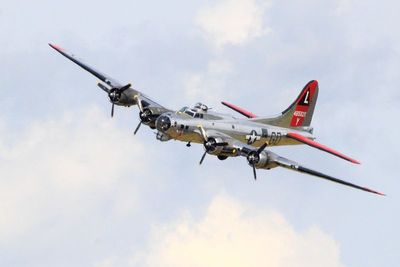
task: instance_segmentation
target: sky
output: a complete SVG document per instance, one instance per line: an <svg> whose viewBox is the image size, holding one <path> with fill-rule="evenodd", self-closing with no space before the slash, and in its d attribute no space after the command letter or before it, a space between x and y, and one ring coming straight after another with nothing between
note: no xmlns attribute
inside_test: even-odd
<svg viewBox="0 0 400 267"><path fill-rule="evenodd" d="M269 266L276 267L299 266L397 266L400 260L399 203L400 183L397 176L399 155L397 116L400 112L400 83L398 79L400 60L399 3L395 1L289 1L227 0L205 1L92 1L14 1L0 0L0 74L0 266L83 266L106 267L121 266L158 267ZM381 197L283 169L259 170L256 183L244 157L222 161L208 155L201 167L198 162L204 149L199 144L188 148L178 141L158 142L151 129L143 126L135 137L133 132L139 120L137 108L116 107L114 119L109 118L111 106L106 95L96 85L98 80L48 47L49 42L58 44L119 81L129 83L163 105L175 109L201 102L218 111L230 113L219 101L229 101L260 115L278 114L289 105L309 80L319 80L319 97L312 123L318 141L360 160L362 164L357 166L312 148L303 146L270 148L275 152L319 171L387 193L387 197Z"/></svg>

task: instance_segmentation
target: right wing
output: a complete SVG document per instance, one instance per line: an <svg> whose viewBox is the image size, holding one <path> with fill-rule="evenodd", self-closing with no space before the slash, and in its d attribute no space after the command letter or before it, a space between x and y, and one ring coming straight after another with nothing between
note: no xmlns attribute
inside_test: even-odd
<svg viewBox="0 0 400 267"><path fill-rule="evenodd" d="M304 173L324 179L337 183L351 187L368 192L380 195L385 196L385 194L371 189L354 184L334 177L330 176L314 170L302 166L295 162L280 156L275 155L275 159L274 160L278 166L283 167L287 169L292 170L299 172Z"/></svg>
<svg viewBox="0 0 400 267"><path fill-rule="evenodd" d="M127 106L139 104L139 108L147 108L151 109L154 113L161 114L170 110L166 108L152 100L141 92L131 88L130 84L124 85L114 79L90 66L82 60L77 58L74 54L69 53L64 49L56 45L48 43L50 46L62 55L67 58L99 79L106 84L99 83L98 86L103 90L108 93L112 90L118 89L122 90L121 94L122 96L119 100L115 102L116 105L120 105ZM140 100L140 103L137 102Z"/></svg>
<svg viewBox="0 0 400 267"><path fill-rule="evenodd" d="M286 158L280 156L270 151L265 150L267 143L260 147L256 149L253 147L243 143L223 133L213 130L203 133L209 138L213 138L218 137L221 141L227 147L232 149L237 150L237 155L243 156L247 158L249 165L253 167L254 177L256 178L255 168L261 168L268 169L276 167L282 167L291 170L303 173L327 180L333 182L354 188L371 193L380 195L385 196L385 194L377 191L342 180L325 174L305 167L293 161ZM253 163L252 160L259 161Z"/></svg>

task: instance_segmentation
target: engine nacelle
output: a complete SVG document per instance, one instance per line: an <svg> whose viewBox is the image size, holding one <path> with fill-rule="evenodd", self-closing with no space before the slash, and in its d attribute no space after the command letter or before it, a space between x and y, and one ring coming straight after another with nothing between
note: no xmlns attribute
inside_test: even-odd
<svg viewBox="0 0 400 267"><path fill-rule="evenodd" d="M238 150L236 148L228 147L223 147L222 151L219 151L221 152L217 155L220 156L221 158L226 157L233 157L238 156Z"/></svg>
<svg viewBox="0 0 400 267"><path fill-rule="evenodd" d="M265 151L260 152L262 153L257 154L256 151L254 151L250 153L247 158L248 162L249 165L252 166L252 162L254 162L255 167L259 169L269 169L274 168L278 166L276 162L273 160L272 159L271 154Z"/></svg>
<svg viewBox="0 0 400 267"><path fill-rule="evenodd" d="M227 143L222 140L222 139L218 137L212 138L214 137L210 137L205 143L204 141L204 147L207 153L210 154L223 157L228 157L237 156L238 154L238 150L234 148L227 146Z"/></svg>
<svg viewBox="0 0 400 267"><path fill-rule="evenodd" d="M153 114L152 110L151 110L147 108L143 110L144 111L139 113L139 117L142 123L149 126L150 128L155 129L155 124L156 120L159 116L159 114Z"/></svg>
<svg viewBox="0 0 400 267"><path fill-rule="evenodd" d="M216 137L217 138L210 137L204 144L205 149L207 152L208 153L213 155L217 155L223 150L223 146L219 146L216 144L221 143L224 141L220 138Z"/></svg>

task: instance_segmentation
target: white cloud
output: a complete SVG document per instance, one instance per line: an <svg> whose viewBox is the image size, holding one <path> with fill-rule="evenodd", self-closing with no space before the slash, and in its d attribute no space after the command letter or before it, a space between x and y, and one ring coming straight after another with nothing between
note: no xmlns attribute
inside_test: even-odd
<svg viewBox="0 0 400 267"><path fill-rule="evenodd" d="M158 267L181 266L188 267L205 266L209 267L218 266L269 266L273 267L298 266L343 266L340 261L338 245L333 239L316 227L312 227L304 232L298 232L279 214L275 212L262 212L247 206L225 195L220 195L213 200L204 217L198 220L194 219L188 214L184 215L181 219L171 225L156 228L147 251L137 257L147 266Z"/></svg>
<svg viewBox="0 0 400 267"><path fill-rule="evenodd" d="M222 93L226 94L225 86L227 75L231 74L232 68L230 63L226 61L222 60L213 60L208 64L207 68L204 72L190 73L186 74L183 79L183 83L185 95L187 101L195 102L202 101L206 104L214 106L218 104L224 94Z"/></svg>
<svg viewBox="0 0 400 267"><path fill-rule="evenodd" d="M0 130L0 144L2 144L0 154L0 175L1 179L0 196L0 247L14 242L18 242L22 236L33 234L38 230L42 234L47 231L41 227L51 221L57 225L72 224L80 220L89 213L93 216L97 216L102 203L111 190L119 192L108 204L115 216L123 216L135 209L135 189L133 184L127 183L123 188L116 186L125 172L138 166L145 166L145 159L140 157L144 148L127 133L117 129L109 118L100 113L97 108L91 108L82 112L71 113L57 120L36 122L17 136L12 138L13 131ZM58 234L62 234L61 227Z"/></svg>
<svg viewBox="0 0 400 267"><path fill-rule="evenodd" d="M265 5L258 4L256 0L223 0L211 7L207 7L200 11L196 19L196 22L203 32L206 38L219 48L227 44L240 45L264 34L268 31L263 25L263 14L265 9Z"/></svg>

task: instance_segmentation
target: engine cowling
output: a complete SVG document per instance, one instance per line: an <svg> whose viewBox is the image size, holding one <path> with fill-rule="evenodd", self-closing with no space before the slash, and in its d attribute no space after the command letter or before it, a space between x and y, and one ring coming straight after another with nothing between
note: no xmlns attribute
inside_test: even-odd
<svg viewBox="0 0 400 267"><path fill-rule="evenodd" d="M220 156L221 158L228 157L236 156L239 154L238 153L237 149L231 147L230 148L228 143L224 142L221 138L217 137L216 138L212 137L211 136L208 140L204 142L204 147L206 152L209 154Z"/></svg>
<svg viewBox="0 0 400 267"><path fill-rule="evenodd" d="M220 138L209 137L207 141L204 142L204 147L207 153L215 155L217 155L223 150L223 146L217 144L222 144L223 142L224 141Z"/></svg>
<svg viewBox="0 0 400 267"><path fill-rule="evenodd" d="M253 151L248 154L247 159L249 165L252 166L254 165L257 168L266 169L270 169L276 167L278 167L277 166L276 162L272 160L271 156L267 151L263 151L259 153L255 152L257 151Z"/></svg>
<svg viewBox="0 0 400 267"><path fill-rule="evenodd" d="M153 112L149 109L147 108L142 111L144 112L139 112L139 117L142 123L146 125L147 125L153 129L155 129L155 123L157 119L159 116L159 114L153 114Z"/></svg>

